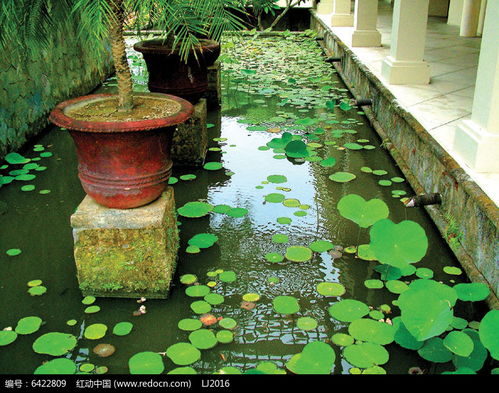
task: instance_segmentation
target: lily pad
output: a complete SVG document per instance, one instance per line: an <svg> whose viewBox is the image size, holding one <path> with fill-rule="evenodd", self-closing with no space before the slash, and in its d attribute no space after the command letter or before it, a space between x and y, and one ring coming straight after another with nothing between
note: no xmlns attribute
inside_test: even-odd
<svg viewBox="0 0 499 393"><path fill-rule="evenodd" d="M231 343L234 339L234 333L228 330L221 330L216 333L216 338L220 343L225 344Z"/></svg>
<svg viewBox="0 0 499 393"><path fill-rule="evenodd" d="M16 340L18 335L15 331L9 330L0 330L0 347L5 346L10 344Z"/></svg>
<svg viewBox="0 0 499 393"><path fill-rule="evenodd" d="M343 333L336 333L331 337L331 341L335 344L339 346L348 346L354 344L354 340L355 341L353 337L347 334Z"/></svg>
<svg viewBox="0 0 499 393"><path fill-rule="evenodd" d="M383 322L379 322L368 318L362 318L353 321L349 326L348 331L351 336L357 340L367 342L383 345L387 345L394 341L395 329L393 326Z"/></svg>
<svg viewBox="0 0 499 393"><path fill-rule="evenodd" d="M199 233L194 236L190 239L188 240L188 244L191 246L196 246L199 248L208 248L212 246L218 241L218 237L216 235L208 233Z"/></svg>
<svg viewBox="0 0 499 393"><path fill-rule="evenodd" d="M208 162L204 164L203 168L206 170L208 170L213 171L218 170L223 168L223 164L219 162Z"/></svg>
<svg viewBox="0 0 499 393"><path fill-rule="evenodd" d="M133 328L133 324L129 322L125 321L124 322L120 322L115 325L113 329L113 334L119 336L125 336L129 334L132 330Z"/></svg>
<svg viewBox="0 0 499 393"><path fill-rule="evenodd" d="M26 335L31 334L39 330L42 324L42 319L36 316L28 316L30 317L25 317L20 319L17 324L15 331L17 334Z"/></svg>
<svg viewBox="0 0 499 393"><path fill-rule="evenodd" d="M369 307L362 302L352 299L344 299L332 305L328 310L330 315L335 319L339 321L346 322L352 322L357 319L361 318L369 313Z"/></svg>
<svg viewBox="0 0 499 393"><path fill-rule="evenodd" d="M189 334L189 340L193 346L199 349L209 349L215 347L218 341L215 335L211 330L205 329L199 329L194 331Z"/></svg>
<svg viewBox="0 0 499 393"><path fill-rule="evenodd" d="M461 331L450 331L445 337L443 341L443 345L450 351L461 357L467 357L473 352L474 346L473 340L466 334Z"/></svg>
<svg viewBox="0 0 499 393"><path fill-rule="evenodd" d="M84 332L84 337L88 339L95 340L99 339L105 336L105 335L107 331L107 327L105 324L97 323L96 324L92 324L87 326Z"/></svg>
<svg viewBox="0 0 499 393"><path fill-rule="evenodd" d="M152 375L161 374L165 369L162 356L156 352L144 351L146 352L141 352L134 355L129 359L128 363L130 374L145 374Z"/></svg>
<svg viewBox="0 0 499 393"><path fill-rule="evenodd" d="M51 332L43 335L37 338L32 345L34 352L41 354L47 354L53 356L61 356L72 350L77 344L77 340L75 336L71 334L56 332Z"/></svg>
<svg viewBox="0 0 499 393"><path fill-rule="evenodd" d="M291 296L276 296L273 301L273 307L276 313L288 315L294 314L300 310L300 307L298 301L295 297Z"/></svg>
<svg viewBox="0 0 499 393"><path fill-rule="evenodd" d="M309 317L302 317L297 319L297 327L302 330L308 331L309 330L313 330L317 328L318 324L317 320L313 318Z"/></svg>
<svg viewBox="0 0 499 393"><path fill-rule="evenodd" d="M199 218L205 216L213 210L213 206L205 202L188 202L177 210L179 215L190 218Z"/></svg>
<svg viewBox="0 0 499 393"><path fill-rule="evenodd" d="M330 250L334 247L334 244L328 241L324 240L319 240L312 242L309 246L310 249L315 252L320 252L320 253L329 251Z"/></svg>
<svg viewBox="0 0 499 393"><path fill-rule="evenodd" d="M77 366L73 360L65 358L57 358L49 361L36 368L34 372L35 375L68 375L75 374Z"/></svg>
<svg viewBox="0 0 499 393"><path fill-rule="evenodd" d="M318 341L307 343L301 353L295 355L286 363L286 367L295 374L330 374L336 358L336 355L333 348L328 344Z"/></svg>
<svg viewBox="0 0 499 393"><path fill-rule="evenodd" d="M203 300L199 300L192 303L191 303L190 307L193 312L197 314L202 314L209 313L212 309L211 305L207 302Z"/></svg>
<svg viewBox="0 0 499 393"><path fill-rule="evenodd" d="M390 213L388 207L381 199L372 199L368 201L356 194L350 194L341 198L337 206L339 211L342 216L354 222L362 228L366 228L372 225L382 219L386 219Z"/></svg>
<svg viewBox="0 0 499 393"><path fill-rule="evenodd" d="M351 181L355 179L356 177L357 176L353 174L348 172L337 172L329 176L329 180L330 179L336 182L343 183Z"/></svg>
<svg viewBox="0 0 499 393"><path fill-rule="evenodd" d="M201 352L195 347L191 343L180 342L168 347L166 351L166 355L171 359L174 364L181 366L186 366L196 362L201 358Z"/></svg>
<svg viewBox="0 0 499 393"><path fill-rule="evenodd" d="M359 343L361 344L356 344L345 347L343 354L347 361L354 366L361 368L367 368L387 363L389 359L389 354L383 346L373 343Z"/></svg>
<svg viewBox="0 0 499 393"><path fill-rule="evenodd" d="M327 297L331 297L342 296L346 291L345 287L342 284L333 282L323 282L318 284L316 288L318 293L322 295Z"/></svg>
<svg viewBox="0 0 499 393"><path fill-rule="evenodd" d="M296 262L304 262L309 260L312 258L313 254L311 249L307 247L301 246L291 246L286 249L285 258L291 261Z"/></svg>
<svg viewBox="0 0 499 393"><path fill-rule="evenodd" d="M271 175L267 177L267 180L272 183L278 184L287 182L287 180L286 176L280 175Z"/></svg>
<svg viewBox="0 0 499 393"><path fill-rule="evenodd" d="M223 271L219 276L220 281L227 283L230 283L236 281L237 277L236 273L233 271Z"/></svg>
<svg viewBox="0 0 499 393"><path fill-rule="evenodd" d="M190 297L203 297L209 294L210 293L210 289L208 286L204 285L191 285L193 286L188 286L185 290L186 295Z"/></svg>

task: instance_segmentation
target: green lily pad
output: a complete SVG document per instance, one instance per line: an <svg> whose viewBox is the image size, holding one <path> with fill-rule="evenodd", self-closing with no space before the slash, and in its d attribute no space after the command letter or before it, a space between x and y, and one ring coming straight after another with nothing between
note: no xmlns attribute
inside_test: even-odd
<svg viewBox="0 0 499 393"><path fill-rule="evenodd" d="M285 152L288 157L295 158L299 158L308 157L310 154L307 148L307 146L303 141L299 140L295 140L290 142L285 146Z"/></svg>
<svg viewBox="0 0 499 393"><path fill-rule="evenodd" d="M499 310L490 310L483 318L480 323L479 332L479 337L484 346L489 350L492 357L497 360L499 359L499 328L498 330L499 322Z"/></svg>
<svg viewBox="0 0 499 393"><path fill-rule="evenodd" d="M342 284L333 282L323 282L318 284L316 288L318 293L322 295L327 297L331 297L342 296L346 291L345 287Z"/></svg>
<svg viewBox="0 0 499 393"><path fill-rule="evenodd" d="M260 299L260 295L256 293L248 293L244 295L243 294L242 298L244 301L251 302L255 302L259 300Z"/></svg>
<svg viewBox="0 0 499 393"><path fill-rule="evenodd" d="M185 181L189 181L193 180L197 178L197 176L193 174L187 174L179 176L179 179Z"/></svg>
<svg viewBox="0 0 499 393"><path fill-rule="evenodd" d="M480 283L462 283L456 285L453 287L457 294L458 298L463 301L481 301L486 299L490 295L490 290L486 284Z"/></svg>
<svg viewBox="0 0 499 393"><path fill-rule="evenodd" d="M281 203L284 201L285 197L285 195L278 193L273 193L266 195L264 198L266 202L273 203Z"/></svg>
<svg viewBox="0 0 499 393"><path fill-rule="evenodd" d="M24 164L29 162L31 160L27 158L26 158L18 153L14 152L10 152L12 153L8 153L4 158L7 163L12 164Z"/></svg>
<svg viewBox="0 0 499 393"><path fill-rule="evenodd" d="M461 275L463 270L457 267L449 266L445 266L443 269L444 272L451 275Z"/></svg>
<svg viewBox="0 0 499 393"><path fill-rule="evenodd" d="M333 167L336 163L336 159L333 157L327 157L329 158L320 161L319 164L324 167L328 168Z"/></svg>
<svg viewBox="0 0 499 393"><path fill-rule="evenodd" d="M355 179L356 177L357 176L353 174L348 172L337 172L329 176L329 180L330 179L336 182L343 183L351 181Z"/></svg>
<svg viewBox="0 0 499 393"><path fill-rule="evenodd" d="M279 217L278 219L277 217L277 222L280 224L288 225L289 224L292 222L292 219L288 217Z"/></svg>
<svg viewBox="0 0 499 393"><path fill-rule="evenodd" d="M275 253L269 253L265 254L265 259L269 262L278 263L283 261L284 259L284 258L281 254Z"/></svg>
<svg viewBox="0 0 499 393"><path fill-rule="evenodd" d="M336 355L333 348L328 344L318 341L307 343L301 353L295 355L286 363L286 367L295 374L330 374L336 358Z"/></svg>
<svg viewBox="0 0 499 393"><path fill-rule="evenodd" d="M392 293L396 294L400 294L404 292L409 289L409 286L403 282L398 280L390 280L385 283L386 288Z"/></svg>
<svg viewBox="0 0 499 393"><path fill-rule="evenodd" d="M384 285L383 281L376 279L368 279L370 280L365 280L364 283L365 286L370 289L380 289L384 287Z"/></svg>
<svg viewBox="0 0 499 393"><path fill-rule="evenodd" d="M392 321L395 331L394 339L397 344L404 348L414 350L418 350L424 345L424 341L418 341L407 329L403 323L401 317L395 317Z"/></svg>
<svg viewBox="0 0 499 393"><path fill-rule="evenodd" d="M203 297L209 294L210 293L210 289L208 286L204 285L190 285L192 286L188 286L185 290L186 295L190 297Z"/></svg>
<svg viewBox="0 0 499 393"><path fill-rule="evenodd" d="M362 302L352 299L344 299L332 305L328 310L329 314L335 319L339 321L346 322L352 322L357 319L361 318L369 313L369 307Z"/></svg>
<svg viewBox="0 0 499 393"><path fill-rule="evenodd" d="M379 322L372 319L362 318L353 321L349 326L348 331L351 336L357 340L367 342L383 345L386 345L394 341L395 329L393 326L383 322Z"/></svg>
<svg viewBox="0 0 499 393"><path fill-rule="evenodd" d="M248 214L248 210L244 208L231 208L230 210L226 212L226 216L227 215L231 217L238 218L243 217Z"/></svg>
<svg viewBox="0 0 499 393"><path fill-rule="evenodd" d="M9 256L16 256L21 254L22 253L21 249L16 248L12 248L7 250L6 253Z"/></svg>
<svg viewBox="0 0 499 393"><path fill-rule="evenodd" d="M213 210L213 206L205 202L188 202L177 210L178 214L184 217L193 218L199 218L205 216Z"/></svg>
<svg viewBox="0 0 499 393"><path fill-rule="evenodd" d="M225 300L224 296L221 295L216 293L210 293L206 295L205 294L204 299L205 301L212 305L218 305L222 304Z"/></svg>
<svg viewBox="0 0 499 393"><path fill-rule="evenodd" d="M166 351L166 355L171 359L174 364L181 366L186 366L196 362L201 358L201 352L195 347L191 343L180 342L168 347Z"/></svg>
<svg viewBox="0 0 499 393"><path fill-rule="evenodd" d="M361 196L354 194L350 194L341 198L337 206L339 211L342 216L354 222L362 228L366 228L372 225L382 219L386 219L390 213L388 207L381 199L372 199L368 201L364 200Z"/></svg>
<svg viewBox="0 0 499 393"><path fill-rule="evenodd" d="M354 366L361 368L367 368L387 363L389 359L389 354L383 346L373 343L361 343L348 346L344 348L343 355L348 362Z"/></svg>
<svg viewBox="0 0 499 393"><path fill-rule="evenodd" d="M209 349L215 347L218 341L215 335L211 330L205 329L199 329L194 331L189 334L189 340L193 346L199 349Z"/></svg>
<svg viewBox="0 0 499 393"><path fill-rule="evenodd" d="M311 249L307 247L301 246L291 246L286 249L285 258L291 261L296 262L304 262L309 260L312 258L313 254Z"/></svg>
<svg viewBox="0 0 499 393"><path fill-rule="evenodd" d="M313 330L317 328L318 324L317 320L313 318L309 317L302 317L297 319L297 327L302 330L308 331L309 330Z"/></svg>
<svg viewBox="0 0 499 393"><path fill-rule="evenodd" d="M285 315L293 314L299 311L300 307L298 301L295 297L289 296L276 296L273 301L273 307L275 311L280 314L287 314Z"/></svg>
<svg viewBox="0 0 499 393"><path fill-rule="evenodd" d="M455 354L462 357L467 357L473 352L474 346L473 340L466 334L461 331L450 331L445 337L443 341L443 345L450 351Z"/></svg>
<svg viewBox="0 0 499 393"><path fill-rule="evenodd" d="M348 346L354 344L354 338L351 336L347 334L343 333L336 333L331 337L331 341L335 344L339 346Z"/></svg>
<svg viewBox="0 0 499 393"><path fill-rule="evenodd" d="M292 198L288 198L283 201L283 205L287 207L299 207L300 205L300 201L297 199Z"/></svg>
<svg viewBox="0 0 499 393"><path fill-rule="evenodd" d="M84 337L88 339L95 340L99 339L105 336L106 333L108 328L105 324L97 323L96 324L92 324L87 326L85 329L84 333Z"/></svg>
<svg viewBox="0 0 499 393"><path fill-rule="evenodd" d="M42 319L36 316L31 316L29 317L25 317L20 319L17 324L15 331L17 334L26 335L31 334L39 330L42 324Z"/></svg>
<svg viewBox="0 0 499 393"><path fill-rule="evenodd" d="M97 299L93 296L86 296L82 299L81 303L85 305L89 305L93 304L96 300Z"/></svg>
<svg viewBox="0 0 499 393"><path fill-rule="evenodd" d="M133 328L133 324L129 322L126 321L122 322L116 323L113 329L113 334L119 336L125 336L129 334L132 330Z"/></svg>
<svg viewBox="0 0 499 393"><path fill-rule="evenodd" d="M228 330L221 330L216 333L216 337L217 341L223 344L227 344L232 342L234 339L234 333Z"/></svg>
<svg viewBox="0 0 499 393"><path fill-rule="evenodd" d="M204 164L203 168L206 170L208 170L213 171L218 170L223 168L223 164L219 162L208 162Z"/></svg>
<svg viewBox="0 0 499 393"><path fill-rule="evenodd" d="M287 182L287 180L286 176L280 175L271 175L267 177L267 180L272 183L278 184Z"/></svg>
<svg viewBox="0 0 499 393"><path fill-rule="evenodd" d="M181 320L178 322L178 327L180 330L187 331L193 331L201 328L203 325L201 321L197 319L190 318L186 318Z"/></svg>
<svg viewBox="0 0 499 393"><path fill-rule="evenodd" d="M237 325L237 323L233 318L225 317L226 318L222 318L219 322L219 326L225 329L229 329L230 330L234 329Z"/></svg>
<svg viewBox="0 0 499 393"><path fill-rule="evenodd" d="M202 314L209 313L212 309L211 305L207 302L203 300L199 300L192 303L191 303L190 307L193 312L197 314Z"/></svg>
<svg viewBox="0 0 499 393"><path fill-rule="evenodd" d="M47 292L47 288L44 286L40 285L38 286L37 286L29 288L28 293L32 296L40 296Z"/></svg>
<svg viewBox="0 0 499 393"><path fill-rule="evenodd" d="M10 344L16 340L18 335L15 331L9 330L0 330L0 347L5 346Z"/></svg>
<svg viewBox="0 0 499 393"><path fill-rule="evenodd" d="M324 252L331 250L334 246L331 242L324 240L319 240L312 242L309 246L309 247L312 251L321 253Z"/></svg>
<svg viewBox="0 0 499 393"><path fill-rule="evenodd" d="M43 335L37 338L34 342L32 346L34 352L41 354L47 354L53 356L60 356L64 355L75 347L77 343L77 339L74 335L66 333L55 332L51 332Z"/></svg>
<svg viewBox="0 0 499 393"><path fill-rule="evenodd" d="M73 360L65 358L56 358L44 363L35 369L34 374L37 375L68 375L75 374L77 366Z"/></svg>
<svg viewBox="0 0 499 393"><path fill-rule="evenodd" d="M93 306L86 307L84 311L87 314L91 314L99 312L101 308L100 307L96 305L91 305Z"/></svg>
<svg viewBox="0 0 499 393"><path fill-rule="evenodd" d="M276 234L272 236L272 241L275 243L286 243L289 241L289 237L287 235L281 234Z"/></svg>
<svg viewBox="0 0 499 393"><path fill-rule="evenodd" d="M188 244L192 246L196 246L199 248L208 248L212 246L218 241L218 237L216 235L208 233L199 233L194 236L190 239L188 240Z"/></svg>
<svg viewBox="0 0 499 393"><path fill-rule="evenodd" d="M154 375L161 374L165 369L162 356L154 352L147 351L143 352L140 352L134 355L129 359L128 363L130 374L141 374Z"/></svg>
<svg viewBox="0 0 499 393"><path fill-rule="evenodd" d="M236 273L233 271L223 271L219 276L220 281L227 283L230 283L236 281L237 277Z"/></svg>
<svg viewBox="0 0 499 393"><path fill-rule="evenodd" d="M424 345L417 351L420 356L424 359L431 362L436 363L445 363L451 360L453 355L444 345L442 339L438 337L433 337L426 341Z"/></svg>

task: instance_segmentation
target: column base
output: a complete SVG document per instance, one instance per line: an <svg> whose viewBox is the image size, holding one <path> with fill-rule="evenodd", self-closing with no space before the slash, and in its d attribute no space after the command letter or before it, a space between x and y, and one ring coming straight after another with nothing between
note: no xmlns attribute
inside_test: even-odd
<svg viewBox="0 0 499 393"><path fill-rule="evenodd" d="M354 18L353 14L333 14L331 18L331 26L334 27L352 27L354 24Z"/></svg>
<svg viewBox="0 0 499 393"><path fill-rule="evenodd" d="M396 60L391 56L387 56L383 62L382 67L382 77L390 84L429 84L430 80L430 67L428 63L424 61L402 61Z"/></svg>
<svg viewBox="0 0 499 393"><path fill-rule="evenodd" d="M379 31L375 30L355 30L352 35L352 47L377 47L381 46L381 35Z"/></svg>
<svg viewBox="0 0 499 393"><path fill-rule="evenodd" d="M497 153L499 150L499 135L490 133L472 120L467 119L460 122L457 127L454 142L454 150L464 161L469 167L477 172L485 173L490 172L499 172L499 161L497 158Z"/></svg>
<svg viewBox="0 0 499 393"><path fill-rule="evenodd" d="M171 281L175 271L179 241L173 187L168 187L159 199L145 206L133 209L110 209L97 204L87 195L71 217L74 241L74 254L79 285L84 296L136 298L143 296L147 298L167 298Z"/></svg>

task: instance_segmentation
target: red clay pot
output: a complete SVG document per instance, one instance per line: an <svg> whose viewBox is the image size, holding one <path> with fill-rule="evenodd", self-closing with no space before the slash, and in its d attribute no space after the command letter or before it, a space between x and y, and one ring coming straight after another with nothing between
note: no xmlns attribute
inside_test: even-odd
<svg viewBox="0 0 499 393"><path fill-rule="evenodd" d="M80 180L85 192L101 205L111 208L124 209L142 206L156 200L165 189L172 170L171 149L172 136L177 124L184 122L192 115L193 107L189 102L177 97L155 93L144 93L135 95L162 97L179 103L180 110L172 116L154 119L120 122L80 121L67 116L65 112L68 108L91 101L110 99L113 94L98 94L85 96L60 103L50 114L49 120L58 126L69 129L76 146L78 161L78 171Z"/></svg>
<svg viewBox="0 0 499 393"><path fill-rule="evenodd" d="M178 49L173 50L161 39L154 39L139 42L134 45L135 50L142 53L149 73L149 79L148 86L150 91L170 94L184 98L194 104L200 99L207 89L208 85L207 72L207 67L212 66L220 54L220 44L215 41L203 39L201 40L201 48L196 50L197 58L192 50L189 56L187 62L181 60Z"/></svg>

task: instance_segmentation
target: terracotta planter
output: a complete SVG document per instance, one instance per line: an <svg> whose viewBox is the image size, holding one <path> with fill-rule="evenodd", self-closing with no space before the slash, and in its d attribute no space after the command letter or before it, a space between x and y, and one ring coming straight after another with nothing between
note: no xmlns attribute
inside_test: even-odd
<svg viewBox="0 0 499 393"><path fill-rule="evenodd" d="M216 41L208 40L201 40L202 44L201 48L197 52L197 59L192 50L188 58L187 63L181 60L178 49L173 50L166 45L162 39L156 39L138 42L134 46L135 50L142 53L149 73L149 81L148 86L150 91L170 94L184 98L194 104L200 99L208 87L207 68L213 64L220 54L220 45Z"/></svg>
<svg viewBox="0 0 499 393"><path fill-rule="evenodd" d="M154 93L142 93L135 96L152 97L176 101L178 108L178 112L168 117L144 120L112 122L75 120L66 114L69 109L90 102L108 100L114 95L108 94L88 95L60 103L51 113L49 118L52 123L69 130L76 146L78 161L78 171L80 180L85 192L101 205L111 208L125 209L142 206L157 199L166 188L172 170L171 149L171 141L176 125L187 120L193 112L193 107L189 102L177 97Z"/></svg>

